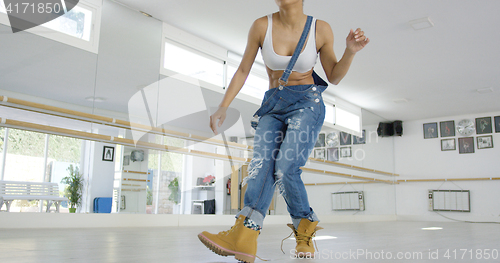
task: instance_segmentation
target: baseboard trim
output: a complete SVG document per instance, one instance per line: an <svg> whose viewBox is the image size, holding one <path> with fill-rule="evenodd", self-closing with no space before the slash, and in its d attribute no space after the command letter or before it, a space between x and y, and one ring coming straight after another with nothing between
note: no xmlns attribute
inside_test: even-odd
<svg viewBox="0 0 500 263"><path fill-rule="evenodd" d="M480 216L460 213L452 212L440 212L443 216L438 214L422 215L397 215L397 221L413 221L436 222L462 222L466 221L471 222L500 222L500 216Z"/></svg>
<svg viewBox="0 0 500 263"><path fill-rule="evenodd" d="M234 224L235 215L161 215L139 214L96 214L32 213L12 213L2 212L0 215L0 229L23 229L46 228L103 228L126 227L167 227L200 226L229 226ZM397 217L394 215L319 215L321 223L371 222L382 221L395 221ZM265 221L265 225L275 225L291 223L291 218L287 215L267 215Z"/></svg>

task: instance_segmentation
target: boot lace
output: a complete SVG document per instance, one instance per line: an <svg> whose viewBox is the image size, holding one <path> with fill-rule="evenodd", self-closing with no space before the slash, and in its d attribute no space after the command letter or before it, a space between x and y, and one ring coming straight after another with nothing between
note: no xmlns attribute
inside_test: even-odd
<svg viewBox="0 0 500 263"><path fill-rule="evenodd" d="M223 231L222 231L218 234L222 235L226 235L226 236L232 232L233 232L234 228L234 226L232 226L229 230Z"/></svg>
<svg viewBox="0 0 500 263"><path fill-rule="evenodd" d="M301 233L299 233L295 230L293 230L288 237L284 238L281 243L281 251L282 251L284 255L285 253L283 249L283 241L291 237L292 234L295 234L295 238L297 243L302 242L306 242L308 246L309 245L310 245L311 240L313 240L316 251L319 251L317 246L316 241L314 238L316 234L316 230L314 231L309 235Z"/></svg>

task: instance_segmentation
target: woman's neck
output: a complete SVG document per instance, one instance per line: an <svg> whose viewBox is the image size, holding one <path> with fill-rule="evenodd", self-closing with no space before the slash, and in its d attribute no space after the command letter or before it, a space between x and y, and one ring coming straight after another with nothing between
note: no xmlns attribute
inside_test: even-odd
<svg viewBox="0 0 500 263"><path fill-rule="evenodd" d="M302 3L299 4L286 6L287 7L280 7L278 14L280 20L283 25L283 26L293 28L297 27L301 27L303 25L303 21L306 19L306 15L304 14L303 9Z"/></svg>

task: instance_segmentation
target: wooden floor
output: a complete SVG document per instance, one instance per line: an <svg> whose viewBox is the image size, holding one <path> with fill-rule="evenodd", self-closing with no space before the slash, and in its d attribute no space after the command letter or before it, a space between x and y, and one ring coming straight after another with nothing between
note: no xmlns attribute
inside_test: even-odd
<svg viewBox="0 0 500 263"><path fill-rule="evenodd" d="M279 225L265 226L259 238L258 256L273 262L436 262L500 262L500 226L496 224L478 224L451 222L397 222L352 223L322 224L325 229L317 232L318 239L317 243L320 253L315 260L303 260L293 259L290 252L294 247L294 240L286 240L283 246L285 254L280 251L281 240L290 234L289 227ZM204 230L215 232L228 229L222 227L167 227L163 228L104 228L82 229L46 229L0 230L0 263L45 262L61 263L74 262L121 262L236 262L233 257L220 257L204 247L197 237L198 233ZM421 230L425 227L442 227L442 230ZM404 258L397 261L397 257ZM489 260L483 258L490 256Z"/></svg>

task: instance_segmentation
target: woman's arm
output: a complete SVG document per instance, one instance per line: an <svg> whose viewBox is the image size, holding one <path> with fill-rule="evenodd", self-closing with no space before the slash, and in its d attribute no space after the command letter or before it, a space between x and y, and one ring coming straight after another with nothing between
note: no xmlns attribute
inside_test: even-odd
<svg viewBox="0 0 500 263"><path fill-rule="evenodd" d="M355 54L366 46L369 42L369 40L359 28L355 31L351 30L346 40L346 49L343 56L338 62L333 49L334 37L330 25L324 21L318 20L317 23L317 33L320 37L320 50L319 48L321 62L324 70L329 82L336 85L345 77L349 69Z"/></svg>
<svg viewBox="0 0 500 263"><path fill-rule="evenodd" d="M250 29L248 37L247 44L242 60L229 85L221 102L217 111L210 116L210 127L215 134L218 134L217 127L220 127L223 123L225 119L227 109L243 86L249 74L257 54L262 42L262 36L267 27L265 17L256 20ZM217 120L219 120L218 125Z"/></svg>

